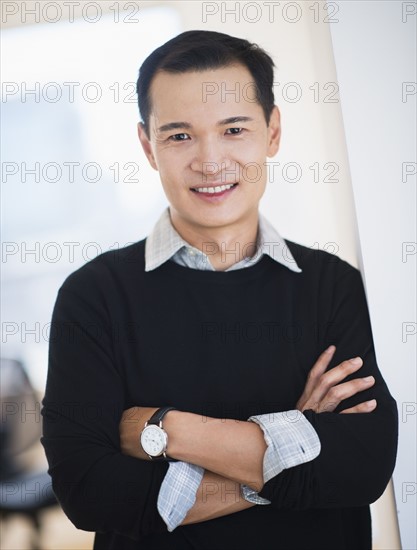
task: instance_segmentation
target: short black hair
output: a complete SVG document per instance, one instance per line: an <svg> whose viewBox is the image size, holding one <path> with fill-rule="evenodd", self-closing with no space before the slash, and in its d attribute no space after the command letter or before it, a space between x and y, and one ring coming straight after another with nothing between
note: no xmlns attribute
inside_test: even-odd
<svg viewBox="0 0 417 550"><path fill-rule="evenodd" d="M201 30L189 30L178 35L153 51L145 60L140 68L136 87L140 115L147 135L149 138L149 120L152 109L149 91L153 79L158 71L165 71L171 73L181 73L214 69L240 64L246 67L253 77L256 90L256 100L262 107L267 125L268 125L275 101L273 91L274 63L271 57L259 46L246 40L218 32Z"/></svg>

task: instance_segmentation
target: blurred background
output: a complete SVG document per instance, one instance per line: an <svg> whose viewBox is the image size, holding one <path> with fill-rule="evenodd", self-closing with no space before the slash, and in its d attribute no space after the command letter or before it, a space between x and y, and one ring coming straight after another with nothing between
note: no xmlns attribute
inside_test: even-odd
<svg viewBox="0 0 417 550"><path fill-rule="evenodd" d="M2 2L1 76L2 234L2 270L1 433L1 549L92 549L93 534L75 529L56 504L46 471L47 466L39 440L41 429L40 405L46 381L49 325L57 291L67 275L102 252L140 240L148 234L167 203L156 172L149 167L137 140L136 127L139 118L134 88L140 64L151 51L185 29L218 30L256 42L270 53L276 65L274 93L282 115L283 136L280 152L270 163L269 182L260 209L284 237L335 253L361 269L365 281L379 365L400 409L400 438L398 459L393 481L380 501L372 506L375 549L415 549L416 485L416 312L415 308L416 234L415 224L416 3L395 1L331 2L155 2Z"/></svg>

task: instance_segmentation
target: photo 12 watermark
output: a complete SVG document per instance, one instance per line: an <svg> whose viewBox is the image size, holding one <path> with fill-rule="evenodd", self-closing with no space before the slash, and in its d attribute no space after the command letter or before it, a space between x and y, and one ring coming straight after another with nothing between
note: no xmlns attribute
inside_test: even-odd
<svg viewBox="0 0 417 550"><path fill-rule="evenodd" d="M117 161L111 161L105 165L101 163L93 161L81 163L77 161L66 161L59 163L54 161L48 162L35 162L29 163L24 161L19 163L12 161L4 161L1 165L1 182L5 184L9 183L14 184L18 181L24 184L42 183L51 184L56 184L61 182L75 184L83 183L96 184L102 182L107 182L133 184L140 183L139 175L140 167L137 162L129 162L121 163Z"/></svg>
<svg viewBox="0 0 417 550"><path fill-rule="evenodd" d="M283 101L290 103L297 103L304 99L310 100L314 103L335 104L339 103L339 85L333 81L318 82L318 81L308 83L293 81L284 82L274 81L272 85L274 96L278 102ZM216 82L208 81L202 83L201 96L203 103L208 103L212 98L219 99L223 103L227 102L228 97L232 97L236 103L246 102L249 103L261 103L262 94L255 81L249 81L242 85L241 81L232 84L225 82ZM405 96L411 95L411 91L407 89Z"/></svg>
<svg viewBox="0 0 417 550"><path fill-rule="evenodd" d="M338 23L340 14L340 3L332 1L328 2L296 2L292 1L288 2L277 2L273 1L259 2L246 2L242 1L232 2L220 1L222 2L202 2L201 9L201 21L203 24L226 23L248 23L255 24L259 23L270 24L281 22L291 25L295 24L306 18L315 23Z"/></svg>
<svg viewBox="0 0 417 550"><path fill-rule="evenodd" d="M33 81L29 82L23 81L3 81L1 87L1 102L5 103L13 101L19 101L23 103L39 103L43 102L53 104L61 102L66 103L84 102L90 104L95 104L101 101L109 101L116 103L137 104L136 82L120 82L116 81L106 85L96 81L80 82L82 81L67 81L61 82L51 81L45 82Z"/></svg>
<svg viewBox="0 0 417 550"><path fill-rule="evenodd" d="M136 2L110 1L106 2L74 1L44 2L46 1L1 1L1 20L4 25L17 20L22 24L31 24L35 23L39 24L74 23L77 19L89 24L96 24L109 16L113 23L122 24L137 24L141 22L140 13L140 3ZM145 1L142 6L146 5Z"/></svg>

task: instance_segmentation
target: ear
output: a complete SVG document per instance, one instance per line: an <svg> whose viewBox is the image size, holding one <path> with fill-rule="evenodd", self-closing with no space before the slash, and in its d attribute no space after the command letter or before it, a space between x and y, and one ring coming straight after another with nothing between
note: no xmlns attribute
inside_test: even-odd
<svg viewBox="0 0 417 550"><path fill-rule="evenodd" d="M138 136L144 152L150 164L154 169L158 171L158 167L152 150L152 146L150 141L146 133L144 125L142 122L139 122L137 126Z"/></svg>
<svg viewBox="0 0 417 550"><path fill-rule="evenodd" d="M279 149L281 134L280 112L277 106L275 105L271 113L268 129L268 149L267 156L271 157L275 156Z"/></svg>

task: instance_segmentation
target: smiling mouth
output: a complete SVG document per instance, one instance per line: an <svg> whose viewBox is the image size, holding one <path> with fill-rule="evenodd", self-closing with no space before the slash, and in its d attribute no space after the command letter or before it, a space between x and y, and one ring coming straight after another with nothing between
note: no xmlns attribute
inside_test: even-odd
<svg viewBox="0 0 417 550"><path fill-rule="evenodd" d="M227 184L215 186L205 187L199 187L191 188L191 191L198 193L205 193L212 194L221 193L237 186L238 184L239 183L235 183L231 184Z"/></svg>

